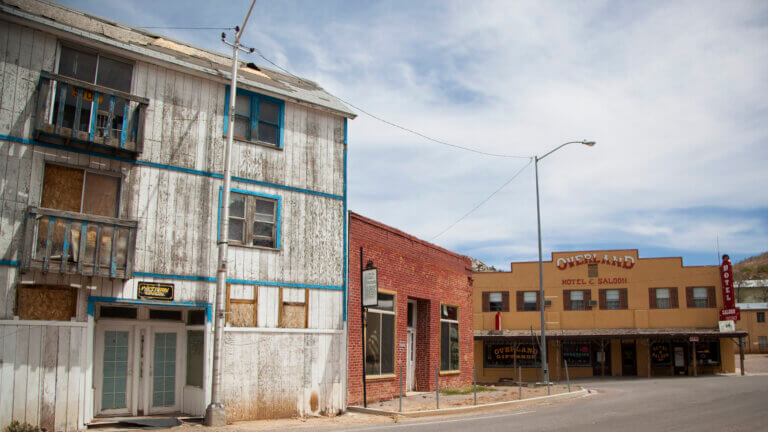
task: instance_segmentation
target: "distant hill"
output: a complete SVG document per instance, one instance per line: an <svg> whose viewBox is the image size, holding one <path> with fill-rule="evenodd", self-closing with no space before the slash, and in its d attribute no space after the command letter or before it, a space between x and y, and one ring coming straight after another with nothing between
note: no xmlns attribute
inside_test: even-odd
<svg viewBox="0 0 768 432"><path fill-rule="evenodd" d="M472 263L472 267L474 272L495 272L499 270L493 266L489 266L478 260L470 257Z"/></svg>
<svg viewBox="0 0 768 432"><path fill-rule="evenodd" d="M768 279L768 252L765 252L759 255L747 258L735 264L734 265L734 275L736 280Z"/></svg>

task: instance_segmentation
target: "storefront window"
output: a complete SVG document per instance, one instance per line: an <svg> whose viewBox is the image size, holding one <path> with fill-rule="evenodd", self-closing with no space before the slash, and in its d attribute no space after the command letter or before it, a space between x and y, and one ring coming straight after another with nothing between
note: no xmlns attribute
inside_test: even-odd
<svg viewBox="0 0 768 432"><path fill-rule="evenodd" d="M202 388L203 386L204 349L204 335L202 330L187 330L187 344L186 385Z"/></svg>
<svg viewBox="0 0 768 432"><path fill-rule="evenodd" d="M366 342L365 346L366 354L365 371L366 375L382 375L394 373L395 353L395 295L379 292L377 306L369 309L366 315L367 320L366 329Z"/></svg>
<svg viewBox="0 0 768 432"><path fill-rule="evenodd" d="M696 356L698 365L720 365L720 344L717 340L712 342L702 342L696 344Z"/></svg>
<svg viewBox="0 0 768 432"><path fill-rule="evenodd" d="M455 371L459 370L459 335L458 312L458 306L441 305L441 371Z"/></svg>
<svg viewBox="0 0 768 432"><path fill-rule="evenodd" d="M563 364L567 363L568 367L587 367L591 366L591 354L590 345L587 341L583 343L564 343L562 346L562 356Z"/></svg>
<svg viewBox="0 0 768 432"><path fill-rule="evenodd" d="M521 343L517 344L509 342L490 342L486 341L483 345L484 351L484 368L504 368L523 367L540 367L540 360L539 350L536 345L528 343Z"/></svg>
<svg viewBox="0 0 768 432"><path fill-rule="evenodd" d="M671 364L671 357L670 344L665 342L661 343L653 343L651 346L651 360L652 366L666 366Z"/></svg>

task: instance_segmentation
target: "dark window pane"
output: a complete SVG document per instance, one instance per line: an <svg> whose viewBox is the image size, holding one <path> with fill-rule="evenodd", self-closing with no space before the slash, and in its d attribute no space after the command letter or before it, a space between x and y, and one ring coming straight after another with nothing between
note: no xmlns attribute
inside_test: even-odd
<svg viewBox="0 0 768 432"><path fill-rule="evenodd" d="M245 198L243 195L235 194L230 194L230 216L232 217L245 218Z"/></svg>
<svg viewBox="0 0 768 432"><path fill-rule="evenodd" d="M394 311L394 295L381 292L378 292L378 304L374 307L377 309L387 310L390 311Z"/></svg>
<svg viewBox="0 0 768 432"><path fill-rule="evenodd" d="M187 333L187 348L186 353L187 357L186 368L186 385L202 388L203 386L204 349L204 338L203 331L199 330L189 330Z"/></svg>
<svg viewBox="0 0 768 432"><path fill-rule="evenodd" d="M449 339L449 349L450 359L449 364L450 370L459 370L459 332L457 323L451 323L449 327L450 338Z"/></svg>
<svg viewBox="0 0 768 432"><path fill-rule="evenodd" d="M268 223L260 222L254 222L253 229L253 234L256 236L272 237L273 225Z"/></svg>
<svg viewBox="0 0 768 432"><path fill-rule="evenodd" d="M188 317L187 324L192 325L204 325L205 323L206 314L204 310L192 310L188 312Z"/></svg>
<svg viewBox="0 0 768 432"><path fill-rule="evenodd" d="M228 239L238 241L243 243L244 229L244 221L236 219L230 219L229 224L229 234Z"/></svg>
<svg viewBox="0 0 768 432"><path fill-rule="evenodd" d="M279 105L264 101L259 102L259 120L276 124L279 122Z"/></svg>
<svg viewBox="0 0 768 432"><path fill-rule="evenodd" d="M166 320L181 321L182 319L182 312L178 310L154 309L150 309L149 314L149 318L152 319Z"/></svg>
<svg viewBox="0 0 768 432"><path fill-rule="evenodd" d="M122 62L101 56L99 60L97 79L97 84L113 89L129 93L131 89L132 65L127 63Z"/></svg>
<svg viewBox="0 0 768 432"><path fill-rule="evenodd" d="M236 114L248 117L250 116L250 101L251 101L250 97L241 94L237 94L236 99L236 103L235 110Z"/></svg>
<svg viewBox="0 0 768 432"><path fill-rule="evenodd" d="M261 122L259 122L258 129L258 140L261 141L277 145L278 143L277 136L278 138L278 130L277 126Z"/></svg>
<svg viewBox="0 0 768 432"><path fill-rule="evenodd" d="M407 305L407 324L408 328L413 326L413 322L414 304L409 302Z"/></svg>
<svg viewBox="0 0 768 432"><path fill-rule="evenodd" d="M365 371L366 375L379 375L381 368L381 315L377 313L369 312L367 313L366 338L366 344Z"/></svg>
<svg viewBox="0 0 768 432"><path fill-rule="evenodd" d="M442 313L441 318L444 319L457 320L458 318L458 308L454 306L443 305L442 308Z"/></svg>
<svg viewBox="0 0 768 432"><path fill-rule="evenodd" d="M137 309L128 307L101 306L100 311L100 318L112 318L133 319L137 319Z"/></svg>
<svg viewBox="0 0 768 432"><path fill-rule="evenodd" d="M234 136L245 139L250 139L250 122L247 118L236 117L234 125Z"/></svg>
<svg viewBox="0 0 768 432"><path fill-rule="evenodd" d="M265 247L273 248L275 247L275 243L274 239L266 239L262 238L254 237L253 242L252 242L254 246L258 246Z"/></svg>
<svg viewBox="0 0 768 432"><path fill-rule="evenodd" d="M68 47L62 47L59 68L59 74L91 83L94 82L96 71L96 55L79 51Z"/></svg>
<svg viewBox="0 0 768 432"><path fill-rule="evenodd" d="M394 373L394 369L395 331L395 316L391 314L382 314L381 317L382 335L381 346L381 374L390 374Z"/></svg>
<svg viewBox="0 0 768 432"><path fill-rule="evenodd" d="M441 322L441 357L440 370L449 370L449 323L445 322Z"/></svg>
<svg viewBox="0 0 768 432"><path fill-rule="evenodd" d="M267 215L269 219L263 220L268 222L273 220L275 202L270 200L256 199L255 210L257 215ZM262 220L261 218L256 220Z"/></svg>

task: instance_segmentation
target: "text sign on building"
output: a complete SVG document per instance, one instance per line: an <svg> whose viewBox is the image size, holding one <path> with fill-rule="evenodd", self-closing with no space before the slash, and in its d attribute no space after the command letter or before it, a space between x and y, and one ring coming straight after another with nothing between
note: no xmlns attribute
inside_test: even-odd
<svg viewBox="0 0 768 432"><path fill-rule="evenodd" d="M372 268L362 271L362 306L376 306L377 304L378 285L377 278L377 268Z"/></svg>
<svg viewBox="0 0 768 432"><path fill-rule="evenodd" d="M735 307L728 309L721 309L719 312L719 321L740 321L740 308Z"/></svg>
<svg viewBox="0 0 768 432"><path fill-rule="evenodd" d="M164 300L171 301L174 297L174 285L166 283L144 282L138 282L138 298L143 299Z"/></svg>
<svg viewBox="0 0 768 432"><path fill-rule="evenodd" d="M723 255L723 260L720 269L722 286L724 309L731 309L735 308L735 299L733 283L733 267L728 256L729 255Z"/></svg>

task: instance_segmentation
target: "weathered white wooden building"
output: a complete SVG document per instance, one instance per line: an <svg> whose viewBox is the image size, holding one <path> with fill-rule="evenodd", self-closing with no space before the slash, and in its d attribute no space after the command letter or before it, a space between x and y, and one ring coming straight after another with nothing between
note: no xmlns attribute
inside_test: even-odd
<svg viewBox="0 0 768 432"><path fill-rule="evenodd" d="M137 416L169 413L202 416L210 400L212 327L217 239L226 236L230 241L227 327L224 333L223 394L229 420L339 412L346 404L346 124L355 114L313 82L243 63L240 69L236 113L227 112L230 58L44 0L0 1L0 389L0 428L15 419L57 430L77 430L105 416ZM226 119L235 114L230 232L218 232Z"/></svg>

